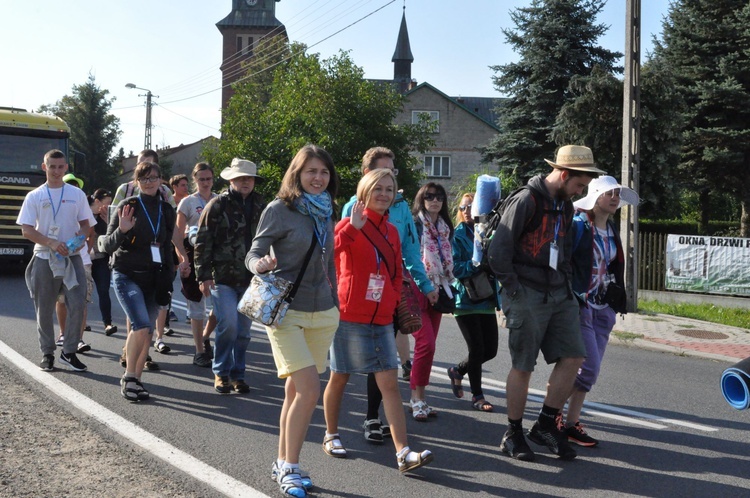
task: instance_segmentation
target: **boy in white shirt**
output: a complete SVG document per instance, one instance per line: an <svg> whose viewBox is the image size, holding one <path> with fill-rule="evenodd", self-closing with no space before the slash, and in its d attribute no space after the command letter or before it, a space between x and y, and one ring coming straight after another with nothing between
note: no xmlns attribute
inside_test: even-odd
<svg viewBox="0 0 750 498"><path fill-rule="evenodd" d="M53 317L58 294L63 293L68 313L68 325L71 330L81 330L86 293L86 277L81 257L78 252L71 254L65 242L78 235L88 235L92 214L85 195L80 189L64 184L63 177L69 169L64 153L54 148L45 154L42 166L47 178L46 183L27 194L17 218L17 224L21 225L23 236L35 243L33 256L26 270L26 282L35 306L38 336L43 357L39 367L43 370L52 371L54 362L55 340ZM59 361L75 371L86 371L87 367L76 357L78 338L76 334L69 334L65 339ZM65 278L54 277L52 268L57 261L50 258L62 258L65 271Z"/></svg>

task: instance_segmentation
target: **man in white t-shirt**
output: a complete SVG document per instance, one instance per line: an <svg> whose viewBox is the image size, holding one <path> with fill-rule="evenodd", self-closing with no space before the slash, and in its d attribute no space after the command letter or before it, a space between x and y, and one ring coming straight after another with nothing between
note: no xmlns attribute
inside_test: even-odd
<svg viewBox="0 0 750 498"><path fill-rule="evenodd" d="M38 336L43 357L39 367L43 370L52 371L54 362L55 340L53 316L58 295L63 293L68 313L68 325L71 330L81 330L86 293L86 277L81 257L78 251L71 254L65 242L79 235L88 235L92 214L83 190L64 184L63 177L69 169L64 153L54 148L45 154L42 167L46 175L46 183L27 194L17 218L17 224L21 225L23 236L35 243L33 256L26 270L26 282L35 306ZM86 371L87 367L76 357L78 342L77 334L67 334L60 357L60 362L75 371ZM55 277L52 266L64 268L65 277Z"/></svg>

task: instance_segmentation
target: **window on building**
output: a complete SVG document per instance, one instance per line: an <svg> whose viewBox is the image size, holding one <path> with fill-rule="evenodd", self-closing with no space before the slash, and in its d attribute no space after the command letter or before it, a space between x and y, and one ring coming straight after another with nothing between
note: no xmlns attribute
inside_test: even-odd
<svg viewBox="0 0 750 498"><path fill-rule="evenodd" d="M412 112L412 124L417 124L420 122L421 116L425 115L424 116L434 123L434 132L437 133L439 132L439 111L432 111L416 110Z"/></svg>
<svg viewBox="0 0 750 498"><path fill-rule="evenodd" d="M424 166L427 177L451 178L450 161L450 156L432 156L426 155L424 158Z"/></svg>
<svg viewBox="0 0 750 498"><path fill-rule="evenodd" d="M253 48L254 38L249 35L237 35L237 53L246 56L253 56Z"/></svg>

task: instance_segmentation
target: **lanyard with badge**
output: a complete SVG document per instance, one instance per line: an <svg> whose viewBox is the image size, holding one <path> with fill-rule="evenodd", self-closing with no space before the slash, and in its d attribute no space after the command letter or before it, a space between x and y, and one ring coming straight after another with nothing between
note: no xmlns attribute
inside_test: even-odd
<svg viewBox="0 0 750 498"><path fill-rule="evenodd" d="M557 270L559 257L559 251L558 240L562 217L562 211L560 211L556 218L554 232L554 239L550 246L549 265L553 270ZM557 202L555 199L553 202L553 209L557 212Z"/></svg>
<svg viewBox="0 0 750 498"><path fill-rule="evenodd" d="M376 273L370 273L365 299L369 301L377 302L381 301L385 284L385 280L384 276L380 274L380 268L381 260L380 255L376 247L373 244L373 248L375 252L376 262ZM386 228L385 240L388 241L388 236L387 227Z"/></svg>
<svg viewBox="0 0 750 498"><path fill-rule="evenodd" d="M162 214L161 206L161 202L159 202L158 209L158 216L156 225L154 225L140 195L138 197L144 213L150 225L154 235L154 239L151 245L151 251L152 261L155 263L161 264L162 262L160 250L160 244L156 241L159 231Z"/></svg>
<svg viewBox="0 0 750 498"><path fill-rule="evenodd" d="M50 188L46 184L46 188L53 214L53 220L52 224L48 228L47 236L53 239L57 240L60 232L60 226L56 222L56 217L60 210L63 201L65 184L63 184L61 190L60 198L56 209L52 198Z"/></svg>
<svg viewBox="0 0 750 498"><path fill-rule="evenodd" d="M333 285L328 275L328 272L325 271L325 258L326 248L325 248L328 232L319 233L315 219L311 213L310 216L313 222L313 228L314 234L316 238L321 249L321 264L323 268L330 287L333 288ZM326 220L326 227L330 220L330 216Z"/></svg>

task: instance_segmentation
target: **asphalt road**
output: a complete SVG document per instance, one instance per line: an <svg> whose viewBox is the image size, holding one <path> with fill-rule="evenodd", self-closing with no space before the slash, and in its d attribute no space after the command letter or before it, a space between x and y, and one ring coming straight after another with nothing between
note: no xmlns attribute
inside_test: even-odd
<svg viewBox="0 0 750 498"><path fill-rule="evenodd" d="M579 448L579 459L564 463L537 446L536 463L517 462L499 453L499 443L506 426L504 384L510 362L502 328L498 357L485 365L485 394L497 409L490 414L473 411L468 400L454 399L444 370L465 354L465 345L451 316L443 317L428 400L441 414L426 424L407 419L411 448L429 448L436 456L432 465L404 477L397 472L393 445L373 446L363 440L360 429L366 405L364 376L353 377L346 394L341 419L341 435L350 457L344 460L329 458L321 450L324 427L322 406L316 411L302 454L302 466L311 473L316 485L314 496L381 497L457 497L472 494L498 496L614 496L747 496L750 485L748 446L750 439L750 413L732 410L722 398L718 381L726 363L612 345L608 350L599 383L590 394L584 419L591 434L603 442L597 449ZM47 375L64 383L85 398L57 392L48 398L70 414L93 424L101 424L85 412L81 400L90 399L144 431L139 438L149 444L142 452L159 451L150 438L154 435L172 446L158 458L166 459L166 478L180 480L198 490L213 485L226 494L244 495L248 486L270 496L280 496L277 486L269 478L269 467L276 455L278 415L283 394L283 383L277 378L265 332L254 328L248 355L250 394L222 396L214 392L210 370L192 366L192 342L183 312L178 309L177 335L167 339L172 355L150 354L162 365L162 372L144 372L143 381L153 397L148 403L130 404L120 397L118 380L122 373L118 360L124 340L124 316L114 298L115 321L121 331L109 338L103 334L96 304L89 305L89 323L95 329L85 336L94 349L82 357L90 371L82 375L59 369ZM32 305L20 273L4 271L0 278L0 340L30 362L28 371L35 370L40 357ZM529 429L541 405L541 397L532 393L525 417L525 427ZM550 368L541 364L531 381L536 394L542 391ZM409 398L408 384L401 382L403 399Z"/></svg>

